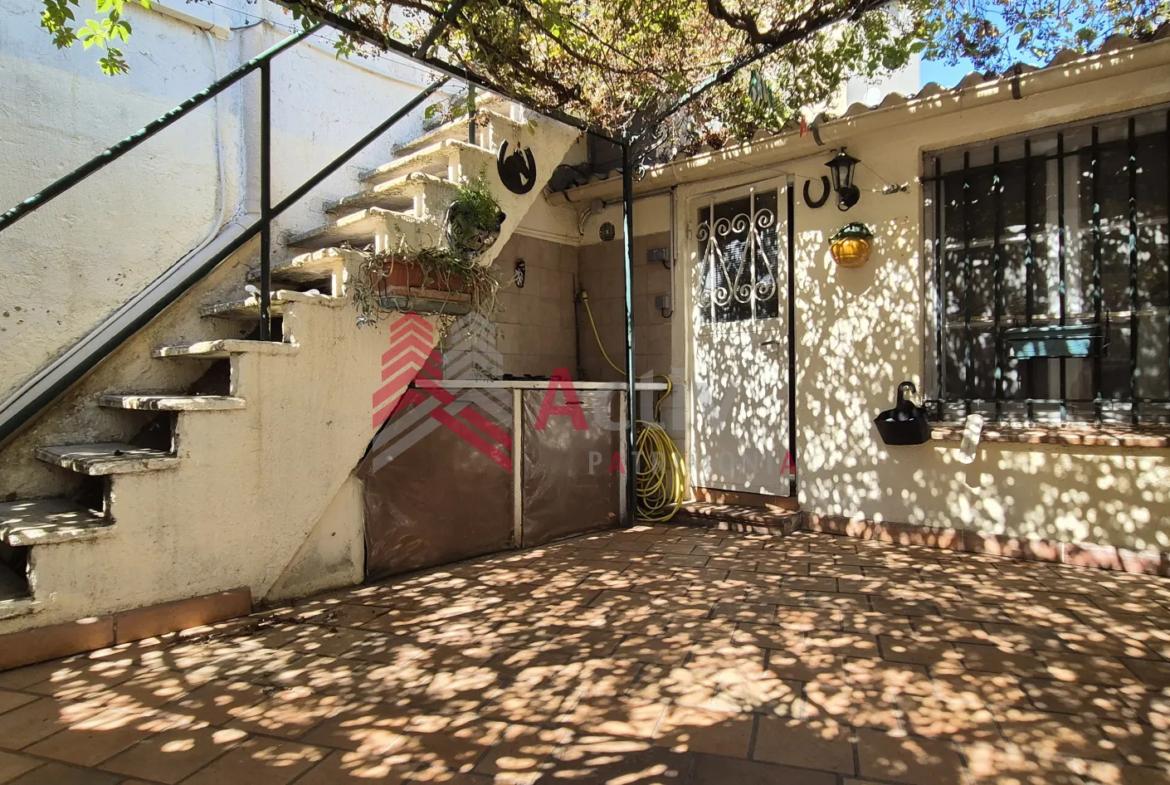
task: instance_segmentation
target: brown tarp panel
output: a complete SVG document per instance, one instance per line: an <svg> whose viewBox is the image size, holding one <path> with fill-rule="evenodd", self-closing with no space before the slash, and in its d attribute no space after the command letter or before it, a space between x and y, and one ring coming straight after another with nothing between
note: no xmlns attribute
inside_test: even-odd
<svg viewBox="0 0 1170 785"><path fill-rule="evenodd" d="M608 430L603 422L619 423L622 396L618 391L578 390L581 417L555 413L548 418L543 430L535 430L545 394L545 390L525 390L522 395L524 421L523 444L524 462L522 491L523 509L523 545L527 547L617 525L620 507L619 494L623 477L615 459L621 449L622 432L615 426ZM562 392L555 394L556 407L570 406ZM578 431L582 419L587 428ZM599 406L603 417L594 415Z"/></svg>
<svg viewBox="0 0 1170 785"><path fill-rule="evenodd" d="M493 417L471 402L464 411L481 415L505 436L506 449L456 413L452 421L461 434L430 416L427 410L435 407L435 400L420 395L401 406L387 422L357 472L364 485L366 532L366 576L373 579L504 550L512 546L513 516L513 475L484 451L489 448L511 455L511 392L506 394L508 426L502 425L504 411L497 407ZM463 402L477 398L475 391L464 391L458 398Z"/></svg>

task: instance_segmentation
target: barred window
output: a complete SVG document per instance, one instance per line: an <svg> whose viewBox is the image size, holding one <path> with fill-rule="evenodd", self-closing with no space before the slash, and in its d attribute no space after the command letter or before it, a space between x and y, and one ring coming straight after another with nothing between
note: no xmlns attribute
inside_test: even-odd
<svg viewBox="0 0 1170 785"><path fill-rule="evenodd" d="M750 322L777 318L779 314L778 266L781 262L779 245L778 218L779 197L776 189L758 192L753 189L748 196L702 206L699 210L697 235L700 247L701 285L698 302L702 323Z"/></svg>
<svg viewBox="0 0 1170 785"><path fill-rule="evenodd" d="M930 345L934 416L951 422L975 411L997 421L1141 423L1170 421L1170 237L1167 218L1170 199L1168 112L1162 109L927 155L924 176L926 251L931 260L929 317L934 335Z"/></svg>

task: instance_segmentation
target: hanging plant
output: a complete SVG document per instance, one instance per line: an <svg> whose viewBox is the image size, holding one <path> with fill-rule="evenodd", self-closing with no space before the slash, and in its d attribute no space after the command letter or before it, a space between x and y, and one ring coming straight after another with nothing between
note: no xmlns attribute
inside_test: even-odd
<svg viewBox="0 0 1170 785"><path fill-rule="evenodd" d="M469 305L471 310L489 319L500 309L497 294L500 284L493 267L481 265L472 260L443 248L427 248L418 250L403 249L387 252L363 251L365 256L351 285L359 326L376 325L384 312L414 309L410 300L424 300L433 308L435 301L442 302L437 312L442 313L448 306ZM387 298L395 298L393 307L384 307L382 301Z"/></svg>
<svg viewBox="0 0 1170 785"><path fill-rule="evenodd" d="M487 186L483 173L460 187L445 214L445 233L449 249L454 253L467 258L479 257L498 240L501 228L506 216L500 209L500 205Z"/></svg>
<svg viewBox="0 0 1170 785"><path fill-rule="evenodd" d="M873 233L864 223L852 222L842 227L830 237L830 249L835 262L841 267L850 268L857 268L865 264L869 257L872 247Z"/></svg>
<svg viewBox="0 0 1170 785"><path fill-rule="evenodd" d="M465 306L489 319L499 310L497 295L500 284L493 267L479 263L479 258L499 237L504 217L482 174L459 187L446 212L444 230L448 247L409 248L405 245L389 251L375 252L372 248L358 249L364 257L350 286L360 326L377 324L383 312L411 310L411 299L425 300L432 309L436 301L442 302L438 312L452 305ZM393 305L385 308L382 301L393 297Z"/></svg>

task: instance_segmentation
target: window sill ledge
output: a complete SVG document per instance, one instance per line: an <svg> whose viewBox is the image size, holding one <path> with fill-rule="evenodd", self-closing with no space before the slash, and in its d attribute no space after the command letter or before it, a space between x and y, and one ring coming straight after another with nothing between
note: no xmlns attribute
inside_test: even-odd
<svg viewBox="0 0 1170 785"><path fill-rule="evenodd" d="M1155 426L1138 427L1114 426L1087 426L1077 424L1059 425L1004 426L990 425L984 427L980 442L1004 443L1069 445L1157 449L1170 448L1170 428ZM940 423L932 426L931 437L932 441L962 442L965 426L961 423Z"/></svg>

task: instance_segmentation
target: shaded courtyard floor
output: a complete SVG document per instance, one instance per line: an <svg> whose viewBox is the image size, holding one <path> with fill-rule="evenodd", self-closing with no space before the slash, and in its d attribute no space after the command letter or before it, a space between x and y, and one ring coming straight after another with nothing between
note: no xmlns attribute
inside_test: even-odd
<svg viewBox="0 0 1170 785"><path fill-rule="evenodd" d="M1170 582L1162 579L805 533L782 538L670 526L644 526L461 563L373 585L339 591L221 625L0 674L0 783L51 785L123 783L270 784L564 782L827 785L874 783L1170 783Z"/></svg>

